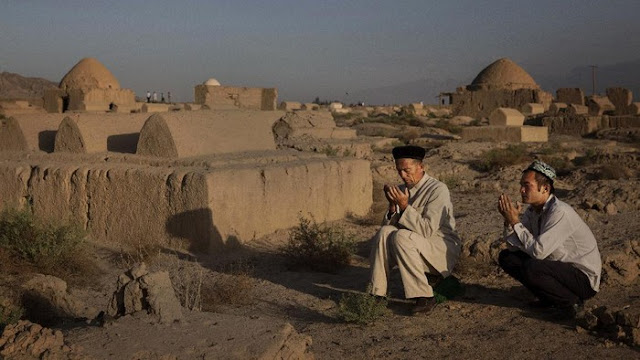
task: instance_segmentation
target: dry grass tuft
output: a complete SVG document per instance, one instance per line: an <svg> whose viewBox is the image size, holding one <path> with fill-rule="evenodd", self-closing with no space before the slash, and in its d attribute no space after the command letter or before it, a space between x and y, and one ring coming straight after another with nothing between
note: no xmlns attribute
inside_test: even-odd
<svg viewBox="0 0 640 360"><path fill-rule="evenodd" d="M114 255L112 259L115 265L119 267L128 269L139 263L144 263L152 265L162 250L159 244L149 242L145 242L139 239L133 247L121 247L119 252Z"/></svg>
<svg viewBox="0 0 640 360"><path fill-rule="evenodd" d="M612 163L614 164L609 164L603 165L599 168L596 174L598 179L615 180L625 179L633 177L633 171L624 165L618 164Z"/></svg>
<svg viewBox="0 0 640 360"><path fill-rule="evenodd" d="M240 261L225 266L214 278L209 280L204 284L202 294L203 301L202 308L205 311L215 311L219 306L226 305L246 305L251 304L254 300L254 295L253 291L255 284L253 277L254 268L252 264L244 261Z"/></svg>
<svg viewBox="0 0 640 360"><path fill-rule="evenodd" d="M322 272L335 273L350 264L352 254L355 254L355 242L353 238L345 233L343 229L324 225L320 225L315 222L304 218L300 218L298 227L294 228L289 235L289 241L283 250L284 255L288 261L288 266L293 269L305 269Z"/></svg>

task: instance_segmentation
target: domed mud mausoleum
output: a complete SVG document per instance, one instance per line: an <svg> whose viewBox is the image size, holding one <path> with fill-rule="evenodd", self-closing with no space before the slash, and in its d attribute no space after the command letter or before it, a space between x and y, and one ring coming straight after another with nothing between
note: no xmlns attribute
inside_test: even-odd
<svg viewBox="0 0 640 360"><path fill-rule="evenodd" d="M129 89L122 89L119 82L115 77L101 62L93 58L84 58L77 63L62 79L57 89L46 90L44 97L44 109L51 113L58 113L70 111L79 112L99 112L112 110L117 106L120 110L135 107L135 93Z"/></svg>
<svg viewBox="0 0 640 360"><path fill-rule="evenodd" d="M532 77L521 67L508 58L503 58L494 62L482 70L469 85L457 89L455 93L448 93L452 107L453 114L473 117L477 119L489 116L494 109L501 108L509 108L520 109L526 104L536 103L541 104L548 110L552 100L552 95L542 90Z"/></svg>

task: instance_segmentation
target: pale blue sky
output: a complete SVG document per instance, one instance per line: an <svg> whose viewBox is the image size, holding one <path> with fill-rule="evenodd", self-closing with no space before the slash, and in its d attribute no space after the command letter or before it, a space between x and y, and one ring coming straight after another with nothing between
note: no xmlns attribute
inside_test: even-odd
<svg viewBox="0 0 640 360"><path fill-rule="evenodd" d="M147 90L172 91L176 100L193 101L193 86L211 77L217 78L222 84L279 88L279 100L311 101L315 96L340 99L345 92L396 84L425 78L440 81L448 79L471 80L484 66L501 57L509 57L533 74L563 74L578 66L613 64L640 59L640 0L618 1L504 0L488 1L318 1L294 0L252 1L143 1L15 1L1 0L0 5L0 70L58 81L82 57L96 57L112 71L123 87L133 89L141 97Z"/></svg>

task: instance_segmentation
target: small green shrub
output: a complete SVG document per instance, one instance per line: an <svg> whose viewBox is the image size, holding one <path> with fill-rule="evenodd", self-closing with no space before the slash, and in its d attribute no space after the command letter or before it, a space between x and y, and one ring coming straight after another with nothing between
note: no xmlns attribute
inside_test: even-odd
<svg viewBox="0 0 640 360"><path fill-rule="evenodd" d="M386 311L387 303L386 298L372 296L369 292L371 287L369 286L366 293L348 293L343 295L340 300L338 308L338 317L345 322L367 325L372 323L377 319L384 315Z"/></svg>
<svg viewBox="0 0 640 360"><path fill-rule="evenodd" d="M351 257L355 252L355 243L352 237L348 236L341 228L320 225L313 221L301 217L298 226L290 231L289 236L289 240L283 251L288 261L289 266L294 269L305 268L316 271L334 273L350 264Z"/></svg>
<svg viewBox="0 0 640 360"><path fill-rule="evenodd" d="M76 255L85 239L85 233L77 225L62 223L57 225L37 219L30 210L18 210L8 209L0 212L0 246L21 259L43 269L49 269L64 265Z"/></svg>
<svg viewBox="0 0 640 360"><path fill-rule="evenodd" d="M525 144L520 144L516 145L508 145L507 148L499 149L492 149L483 153L479 159L475 160L472 164L477 170L485 172L496 171L502 168L527 162L530 158Z"/></svg>
<svg viewBox="0 0 640 360"><path fill-rule="evenodd" d="M463 295L465 290L463 286L455 276L449 276L438 283L434 288L434 294L437 303L442 303L448 300L450 300L458 296Z"/></svg>
<svg viewBox="0 0 640 360"><path fill-rule="evenodd" d="M442 178L442 182L445 183L450 190L453 189L457 188L461 183L461 181L459 177L455 176L451 175L453 176L446 176Z"/></svg>
<svg viewBox="0 0 640 360"><path fill-rule="evenodd" d="M323 149L323 153L327 155L328 156L337 156L338 154L338 149L333 147L329 145L328 145Z"/></svg>
<svg viewBox="0 0 640 360"><path fill-rule="evenodd" d="M462 132L462 127L460 126L455 125L451 124L448 120L444 119L439 119L434 126L434 127L442 129L447 131L453 134L458 134Z"/></svg>
<svg viewBox="0 0 640 360"><path fill-rule="evenodd" d="M577 166L586 166L594 164L597 162L597 151L591 148L586 150L585 155L580 157L576 157L573 161L573 163Z"/></svg>

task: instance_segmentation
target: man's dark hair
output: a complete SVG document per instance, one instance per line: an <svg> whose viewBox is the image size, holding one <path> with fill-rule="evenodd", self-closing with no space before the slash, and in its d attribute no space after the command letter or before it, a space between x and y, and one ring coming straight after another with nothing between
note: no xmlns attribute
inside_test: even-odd
<svg viewBox="0 0 640 360"><path fill-rule="evenodd" d="M555 189L553 183L553 181L541 173L537 171L529 169L524 171L525 172L532 172L534 173L534 177L538 185L538 190L540 190L542 186L546 185L548 186L550 190L550 194L554 194L555 193Z"/></svg>

